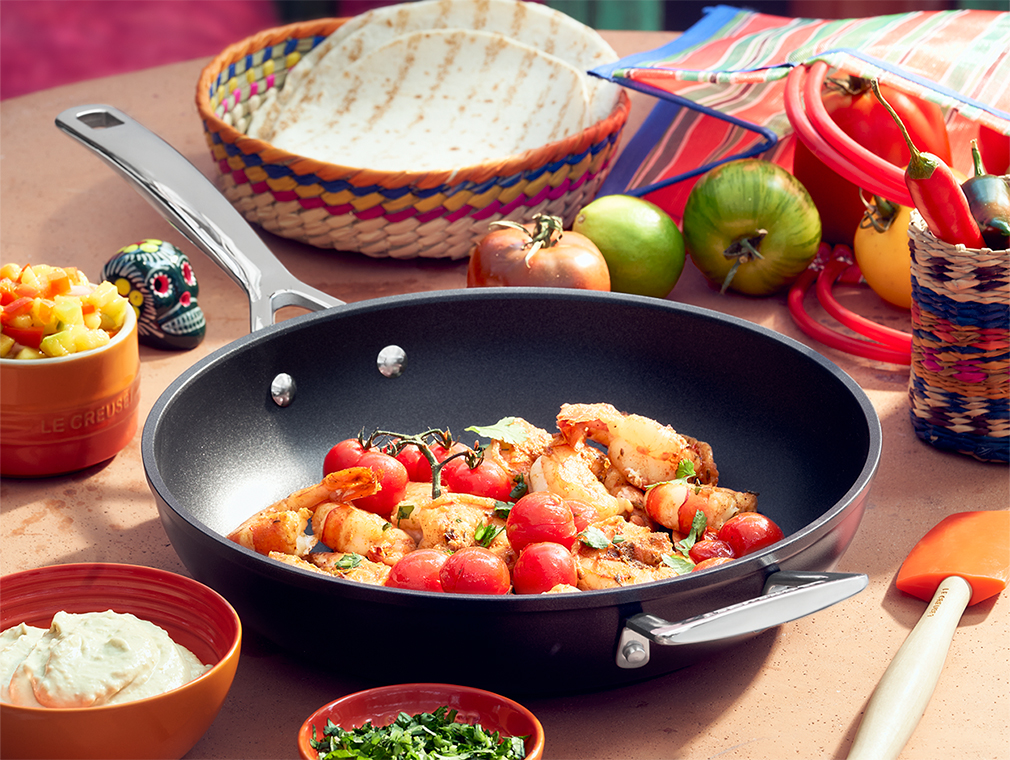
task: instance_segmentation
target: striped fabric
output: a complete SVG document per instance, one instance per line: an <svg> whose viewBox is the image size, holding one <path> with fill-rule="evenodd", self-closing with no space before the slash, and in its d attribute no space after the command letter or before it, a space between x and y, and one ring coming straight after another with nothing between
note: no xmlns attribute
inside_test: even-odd
<svg viewBox="0 0 1010 760"><path fill-rule="evenodd" d="M916 12L855 19L829 20L779 17L726 6L707 8L703 19L667 46L629 56L591 73L659 98L637 135L629 142L600 193L624 192L649 198L679 218L694 179L715 165L732 159L756 155L791 167L792 131L783 106L784 80L792 66L817 59L826 60L838 74L883 75L890 86L938 104L945 108L956 167L971 174L969 139L977 134L978 122L1010 134L1010 13L975 10Z"/></svg>

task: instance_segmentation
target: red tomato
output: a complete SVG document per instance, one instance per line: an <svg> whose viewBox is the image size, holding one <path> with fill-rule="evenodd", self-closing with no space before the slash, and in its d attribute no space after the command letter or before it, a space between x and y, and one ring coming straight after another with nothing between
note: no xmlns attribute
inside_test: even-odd
<svg viewBox="0 0 1010 760"><path fill-rule="evenodd" d="M384 585L395 588L442 592L443 588L440 578L440 572L449 555L434 549L418 549L404 555L391 569Z"/></svg>
<svg viewBox="0 0 1010 760"><path fill-rule="evenodd" d="M439 575L443 590L450 593L487 594L505 594L510 590L511 582L509 570L504 560L489 550L479 546L470 546L459 550L448 557L442 566Z"/></svg>
<svg viewBox="0 0 1010 760"><path fill-rule="evenodd" d="M465 456L448 461L442 470L442 483L450 492L471 494L508 502L514 485L509 474L495 463L484 459L472 469L468 466Z"/></svg>
<svg viewBox="0 0 1010 760"><path fill-rule="evenodd" d="M693 487L689 487L686 499L678 511L678 530L685 535L689 534L692 528L694 519L697 511L702 511L706 517L706 524L711 525L715 516L715 509L710 505L706 496Z"/></svg>
<svg viewBox="0 0 1010 760"><path fill-rule="evenodd" d="M839 128L863 147L899 167L903 167L910 161L910 153L898 127L872 91L867 80L856 79L850 83L834 83L822 92L822 99L829 115ZM793 174L808 191L820 213L822 225L822 241L852 246L854 235L865 209L856 186L822 163L797 138L795 148ZM934 104L917 99L881 84L883 96L900 116L917 148L937 155L949 165L951 161L950 143L941 109Z"/></svg>
<svg viewBox="0 0 1010 760"><path fill-rule="evenodd" d="M577 539L577 532L573 512L562 497L549 492L534 492L521 497L513 506L506 521L506 533L512 548L518 552L529 544L543 542L555 542L571 550Z"/></svg>
<svg viewBox="0 0 1010 760"><path fill-rule="evenodd" d="M596 245L584 235L571 231L563 231L560 218L541 215L537 221L523 226L494 228L479 240L471 252L467 273L467 287L513 286L561 287L608 291L611 287L609 269L605 258ZM536 241L542 244L533 252Z"/></svg>
<svg viewBox="0 0 1010 760"><path fill-rule="evenodd" d="M736 557L741 557L775 543L783 538L783 532L771 519L764 515L756 512L744 512L738 514L726 521L719 532L719 538L731 547Z"/></svg>
<svg viewBox="0 0 1010 760"><path fill-rule="evenodd" d="M405 497L408 478L406 468L396 459L377 449L372 449L363 454L357 462L357 466L368 467L375 473L381 483L381 490L372 495L355 500L354 505L366 510L388 517L396 506Z"/></svg>
<svg viewBox="0 0 1010 760"><path fill-rule="evenodd" d="M691 559L696 563L716 557L725 557L732 558L735 556L732 549L729 544L717 538L706 538L696 542L688 552Z"/></svg>
<svg viewBox="0 0 1010 760"><path fill-rule="evenodd" d="M566 504L572 512L577 533L584 530L593 523L599 520L599 514L596 508L588 503L577 500L566 500Z"/></svg>
<svg viewBox="0 0 1010 760"><path fill-rule="evenodd" d="M442 462L450 456L459 453L468 451L469 447L459 442L454 442L447 448L439 444L429 444L429 448L434 456L437 462ZM416 465L416 473L413 479L417 482L431 482L432 477L430 464L425 456L422 454Z"/></svg>
<svg viewBox="0 0 1010 760"><path fill-rule="evenodd" d="M521 552L513 569L512 580L515 594L536 594L543 593L560 584L576 585L578 578L576 562L572 552L560 544L550 542L528 544Z"/></svg>
<svg viewBox="0 0 1010 760"><path fill-rule="evenodd" d="M21 328L8 325L3 328L3 332L22 346L38 350L44 335L44 328L40 326L34 326Z"/></svg>
<svg viewBox="0 0 1010 760"><path fill-rule="evenodd" d="M692 572L704 570L713 567L733 561L733 558L729 557L713 557L696 564L692 571Z"/></svg>
<svg viewBox="0 0 1010 760"><path fill-rule="evenodd" d="M360 441L356 437L342 441L332 447L324 458L323 467L323 475L356 466L366 450Z"/></svg>
<svg viewBox="0 0 1010 760"><path fill-rule="evenodd" d="M412 444L407 444L399 453L394 457L403 464L407 471L409 480L415 482L431 482L431 469L426 457L419 447Z"/></svg>

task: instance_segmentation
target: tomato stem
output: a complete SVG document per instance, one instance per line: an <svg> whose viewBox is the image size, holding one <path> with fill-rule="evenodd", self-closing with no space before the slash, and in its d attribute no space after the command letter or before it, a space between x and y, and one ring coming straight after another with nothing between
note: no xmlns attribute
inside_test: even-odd
<svg viewBox="0 0 1010 760"><path fill-rule="evenodd" d="M768 233L766 229L759 229L754 234L738 238L731 243L723 252L723 256L728 259L735 259L720 288L720 294L725 294L740 266L752 260L764 258L758 249L761 243Z"/></svg>
<svg viewBox="0 0 1010 760"><path fill-rule="evenodd" d="M531 268L531 260L534 254L542 248L548 248L553 246L558 242L554 237L555 232L559 233L563 232L563 220L559 217L540 213L533 215L534 229L531 233L526 226L510 220L504 220L493 222L488 226L493 227L506 227L522 231L529 237L529 241L523 246L529 248L525 256L525 263L527 268Z"/></svg>

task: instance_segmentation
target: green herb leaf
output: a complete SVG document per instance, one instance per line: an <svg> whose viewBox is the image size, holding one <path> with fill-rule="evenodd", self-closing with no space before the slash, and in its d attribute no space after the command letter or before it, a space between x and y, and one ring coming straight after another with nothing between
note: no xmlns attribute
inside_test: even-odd
<svg viewBox="0 0 1010 760"><path fill-rule="evenodd" d="M680 460L677 467L676 474L676 479L685 479L696 476L695 468L693 462L689 460Z"/></svg>
<svg viewBox="0 0 1010 760"><path fill-rule="evenodd" d="M674 569L679 576L693 571L695 564L690 558L680 554L672 555L664 554L661 558L664 564Z"/></svg>
<svg viewBox="0 0 1010 760"><path fill-rule="evenodd" d="M467 427L466 430L491 439L515 445L524 441L528 438L524 428L515 417L506 417L489 426L475 426Z"/></svg>
<svg viewBox="0 0 1010 760"><path fill-rule="evenodd" d="M514 485L508 497L514 502L519 500L523 496L527 494L529 489L526 481L524 475L520 473L515 476L513 480Z"/></svg>
<svg viewBox="0 0 1010 760"><path fill-rule="evenodd" d="M514 505L513 503L495 500L493 511L494 516L507 520L508 517Z"/></svg>
<svg viewBox="0 0 1010 760"><path fill-rule="evenodd" d="M504 529L503 527L486 524L482 524L475 529L474 537L477 543L485 548L489 546L494 540Z"/></svg>
<svg viewBox="0 0 1010 760"><path fill-rule="evenodd" d="M361 555L354 553L346 553L337 560L334 564L335 567L343 570L347 570L355 568L359 566L363 558Z"/></svg>
<svg viewBox="0 0 1010 760"><path fill-rule="evenodd" d="M579 539L588 547L596 549L604 549L608 547L611 542L603 532L598 528L594 526L589 526L578 534Z"/></svg>

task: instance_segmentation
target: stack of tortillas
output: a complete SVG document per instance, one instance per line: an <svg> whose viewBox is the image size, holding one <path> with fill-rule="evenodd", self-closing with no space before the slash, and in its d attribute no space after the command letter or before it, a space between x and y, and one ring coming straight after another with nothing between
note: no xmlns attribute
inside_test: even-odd
<svg viewBox="0 0 1010 760"><path fill-rule="evenodd" d="M253 116L246 133L292 153L333 164L399 172L447 170L514 155L578 133L607 116L619 100L619 86L587 74L590 68L617 60L617 55L597 32L566 15L541 4L519 0L422 0L379 8L352 18L302 58L290 71L282 88L271 90Z"/></svg>

